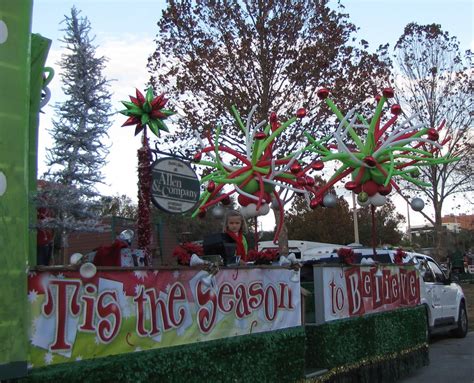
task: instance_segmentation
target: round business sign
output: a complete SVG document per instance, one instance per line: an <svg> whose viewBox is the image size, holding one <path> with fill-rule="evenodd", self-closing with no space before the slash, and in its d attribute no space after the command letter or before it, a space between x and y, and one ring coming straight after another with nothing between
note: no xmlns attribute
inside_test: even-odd
<svg viewBox="0 0 474 383"><path fill-rule="evenodd" d="M152 202L159 208L171 214L179 214L188 212L194 208L199 199L200 193L200 183L198 178L194 171L186 162L173 158L163 158L156 161L152 164Z"/></svg>

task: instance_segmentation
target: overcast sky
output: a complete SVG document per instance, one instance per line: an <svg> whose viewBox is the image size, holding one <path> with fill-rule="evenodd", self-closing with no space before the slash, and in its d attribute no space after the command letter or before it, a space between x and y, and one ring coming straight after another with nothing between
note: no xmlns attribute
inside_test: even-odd
<svg viewBox="0 0 474 383"><path fill-rule="evenodd" d="M52 96L49 105L44 108L45 114L41 114L39 152L39 176L46 170L44 162L46 148L53 144L47 132L51 125L53 114L52 106L63 99L57 63L61 54L62 44L59 40L64 34L62 21L65 15L69 15L73 4L91 23L92 30L91 35L97 36L94 42L98 47L97 54L108 58L107 68L104 74L109 79L113 80L111 89L113 93L112 103L113 111L122 110L120 102L133 93L135 88L143 89L149 75L146 70L147 57L155 50L156 44L153 40L157 32L156 24L166 3L160 0L137 0L133 1L117 0L34 0L32 32L39 33L53 41L46 65L55 68L56 74L50 86ZM357 36L368 41L371 48L375 49L380 44L389 43L392 48L408 22L416 22L420 24L438 23L453 36L457 36L460 41L462 50L474 48L473 2L468 0L342 0L351 21L360 28ZM136 201L137 187L136 167L137 163L136 152L140 145L139 137L133 137L134 127L121 127L125 117L117 114L110 130L110 154L104 172L106 185L98 189L103 193L109 195L126 194ZM423 219L419 213L411 212L412 225L423 223ZM273 220L267 218L263 220L265 229L272 230ZM400 202L400 211L406 216L406 207ZM172 118L167 125L172 129ZM472 213L472 205L467 213Z"/></svg>

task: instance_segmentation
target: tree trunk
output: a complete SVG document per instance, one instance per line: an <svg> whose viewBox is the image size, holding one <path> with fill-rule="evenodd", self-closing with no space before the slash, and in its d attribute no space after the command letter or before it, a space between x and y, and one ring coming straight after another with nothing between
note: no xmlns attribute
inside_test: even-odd
<svg viewBox="0 0 474 383"><path fill-rule="evenodd" d="M287 256L289 252L288 239L288 230L285 222L283 220L281 230L277 239L278 243L279 250L279 254L282 255ZM277 228L280 222L280 215L279 210L275 209L273 209L273 211L275 216L276 228Z"/></svg>
<svg viewBox="0 0 474 383"><path fill-rule="evenodd" d="M138 238L138 247L144 251L147 266L152 264L150 245L151 241L151 214L150 210L151 200L151 155L149 147L148 139L146 136L146 130L144 130L142 141L142 146L138 151L139 166L138 171L139 184L138 203L138 220L137 224Z"/></svg>
<svg viewBox="0 0 474 383"><path fill-rule="evenodd" d="M61 256L61 260L59 264L66 265L70 264L69 263L68 254L69 241L68 243L68 234L66 230L61 231L61 237L60 241L61 245L61 250L60 252Z"/></svg>
<svg viewBox="0 0 474 383"><path fill-rule="evenodd" d="M441 204L435 204L435 224L434 228L435 240L435 252L434 257L439 261L447 256L447 250L445 244L445 236L444 229L442 225Z"/></svg>

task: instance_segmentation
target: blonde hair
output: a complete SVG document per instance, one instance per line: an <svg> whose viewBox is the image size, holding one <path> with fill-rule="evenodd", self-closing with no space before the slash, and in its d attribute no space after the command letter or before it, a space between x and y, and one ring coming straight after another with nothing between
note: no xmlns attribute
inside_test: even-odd
<svg viewBox="0 0 474 383"><path fill-rule="evenodd" d="M247 225L246 221L241 212L240 212L236 210L229 210L226 215L225 218L223 228L223 232L226 232L228 229L227 224L228 226L228 221L230 217L240 217L241 219L241 227L240 231L244 233L248 232L247 231Z"/></svg>

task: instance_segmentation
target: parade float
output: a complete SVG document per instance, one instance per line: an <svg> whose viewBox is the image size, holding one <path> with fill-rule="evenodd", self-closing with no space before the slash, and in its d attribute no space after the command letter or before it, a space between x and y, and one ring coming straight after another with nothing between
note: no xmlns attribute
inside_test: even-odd
<svg viewBox="0 0 474 383"><path fill-rule="evenodd" d="M211 169L198 181L192 176L188 163L172 158L151 162L148 134L168 130L163 120L172 115L163 96L156 96L150 88L144 95L139 91L125 103L128 118L124 125L135 125L135 135L141 133L142 147L138 150L140 200L137 226L138 246L148 266L103 266L81 256L75 264L62 267L35 267L30 226L33 209L30 196L36 186L36 141L39 106L48 41L42 41L41 54L36 54L36 37L30 33L32 4L8 2L0 11L0 47L2 66L0 75L7 91L2 93L2 139L0 143L0 235L5 245L0 248L4 286L2 290L0 379L25 378L30 381L218 381L297 381L305 378L305 369L317 370L321 381L356 378L362 381L377 380L390 381L427 362L426 322L420 302L421 279L415 265L405 264L386 265L376 262L370 265L352 264L350 249L340 249L340 265L314 265L314 287L306 311L312 311L313 322L302 323L299 263L285 257L269 265L227 265L195 257L189 266L152 267L149 259L150 217L151 202L172 214L193 211L194 219L204 219L208 209L227 204L233 195L247 218L267 214L271 206L280 213L280 226L283 221L283 204L277 188L303 194L312 208L329 207L336 201L328 192L331 186L349 176L345 188L358 194L359 204L371 204L373 210L384 203L387 194L399 187L395 181L396 176L416 183L417 166L429 166L445 159L433 159L433 153L443 146L437 142L439 128L413 127L409 119L397 127L400 106L392 103L389 121L382 123L387 102L393 95L391 89L385 88L369 121L353 109L345 117L329 98L329 90L323 89L317 94L334 111L340 122L334 136L318 138L307 135L308 142L295 152L280 157L274 156L273 146L287 127L306 115L306 110L299 108L289 120L282 121L272 112L267 121L252 125L253 108L245 122L236 109L231 111L242 134L241 146L233 147L221 142L221 127L199 139L201 147L192 160L195 165ZM321 170L328 161L343 163L326 185L316 185L312 174ZM310 162L302 163L308 154L314 155ZM413 208L420 208L420 201L414 201ZM179 182L171 182L173 177L182 178ZM278 241L279 225L274 240Z"/></svg>

